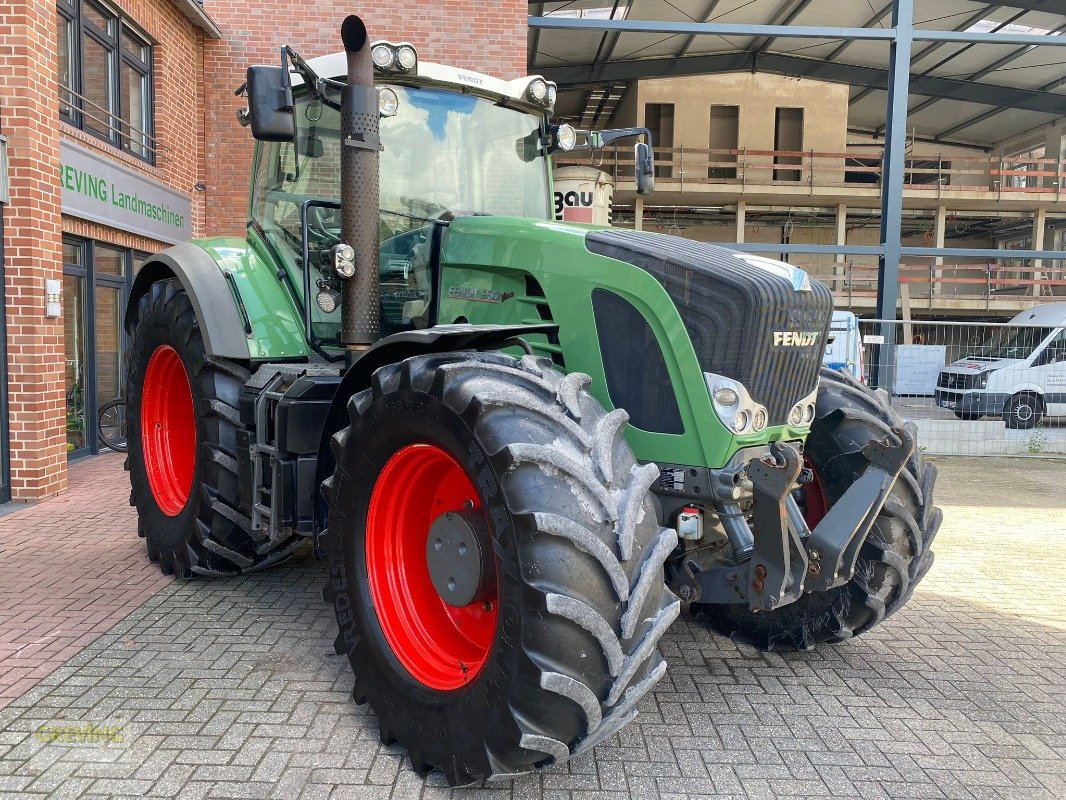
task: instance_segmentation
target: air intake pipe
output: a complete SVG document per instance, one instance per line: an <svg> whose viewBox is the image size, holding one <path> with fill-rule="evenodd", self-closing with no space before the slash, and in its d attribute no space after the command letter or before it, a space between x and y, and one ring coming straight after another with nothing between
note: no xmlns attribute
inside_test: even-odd
<svg viewBox="0 0 1066 800"><path fill-rule="evenodd" d="M347 83L341 98L341 191L342 239L354 249L356 269L354 276L345 280L342 298L340 340L350 350L364 350L380 338L379 279L379 104L374 82L374 72L366 27L360 17L351 14L342 22L341 35L347 60Z"/></svg>

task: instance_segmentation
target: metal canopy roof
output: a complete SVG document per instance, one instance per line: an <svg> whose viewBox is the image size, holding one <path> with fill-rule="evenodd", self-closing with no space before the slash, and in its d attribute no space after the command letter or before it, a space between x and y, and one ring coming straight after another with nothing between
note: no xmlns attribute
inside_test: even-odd
<svg viewBox="0 0 1066 800"><path fill-rule="evenodd" d="M866 29L872 37L891 25L891 0L555 0L529 3L531 18L644 21L659 31L530 28L529 69L559 82L562 89L557 113L586 125L603 125L620 100L627 82L641 78L747 71L805 77L851 85L849 127L881 133L885 127L889 53L888 41L867 38L825 39L806 29L826 27ZM1066 60L1063 48L1015 42L977 43L945 41L914 41L907 128L922 137L970 143L990 147L1066 116ZM1048 36L1066 33L1066 0L1034 0L995 4L965 0L914 0L914 34L922 30L973 31L1000 36L1049 32ZM725 23L730 32L698 35L670 31L668 23ZM801 39L746 31L748 26L786 26L805 35Z"/></svg>

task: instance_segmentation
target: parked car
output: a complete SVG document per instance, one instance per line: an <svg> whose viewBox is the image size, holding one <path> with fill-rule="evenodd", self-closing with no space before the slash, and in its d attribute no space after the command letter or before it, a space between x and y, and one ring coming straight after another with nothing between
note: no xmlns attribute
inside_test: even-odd
<svg viewBox="0 0 1066 800"><path fill-rule="evenodd" d="M1039 425L1044 416L1066 416L1066 301L1035 306L1017 315L985 344L940 372L935 395L938 406L952 410L959 419L976 420L986 415L1002 416L1008 428L1029 429Z"/></svg>
<svg viewBox="0 0 1066 800"><path fill-rule="evenodd" d="M858 381L865 383L862 340L856 315L848 311L834 310L830 330L822 363L831 369L847 372Z"/></svg>

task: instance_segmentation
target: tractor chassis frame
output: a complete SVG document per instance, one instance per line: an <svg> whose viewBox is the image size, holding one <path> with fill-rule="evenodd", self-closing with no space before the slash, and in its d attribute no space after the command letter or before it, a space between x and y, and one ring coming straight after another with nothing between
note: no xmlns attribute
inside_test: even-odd
<svg viewBox="0 0 1066 800"><path fill-rule="evenodd" d="M683 557L668 566L671 587L687 603L745 604L753 611L769 611L797 601L805 592L824 591L848 583L854 576L860 550L916 445L910 433L901 428L893 428L894 441L887 438L870 442L862 449L870 463L860 479L851 485L812 531L806 526L793 494L804 463L800 451L790 444L771 445L769 458L753 460L747 471L753 487L753 547L749 557L739 563L717 565L704 570L693 559Z"/></svg>

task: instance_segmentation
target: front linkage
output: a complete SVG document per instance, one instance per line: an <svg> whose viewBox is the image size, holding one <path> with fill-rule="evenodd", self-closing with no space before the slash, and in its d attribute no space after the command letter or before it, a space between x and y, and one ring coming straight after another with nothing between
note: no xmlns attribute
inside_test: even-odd
<svg viewBox="0 0 1066 800"><path fill-rule="evenodd" d="M751 483L753 527L748 525L735 502L718 503L719 515L733 549L733 563L703 569L693 560L685 557L672 565L671 586L684 600L692 603L745 604L753 611L770 611L792 603L806 592L823 591L844 585L854 577L859 552L915 448L914 437L905 428L894 427L891 436L869 442L861 451L870 463L863 475L853 483L811 531L793 493L812 479L810 470L804 468L802 453L788 443L773 443L764 458L755 458L747 467L746 474Z"/></svg>

